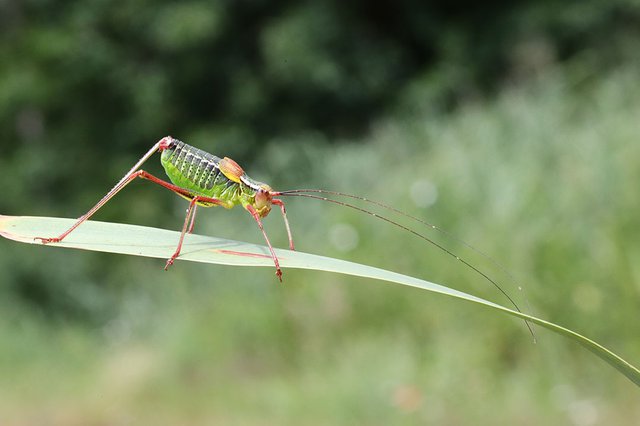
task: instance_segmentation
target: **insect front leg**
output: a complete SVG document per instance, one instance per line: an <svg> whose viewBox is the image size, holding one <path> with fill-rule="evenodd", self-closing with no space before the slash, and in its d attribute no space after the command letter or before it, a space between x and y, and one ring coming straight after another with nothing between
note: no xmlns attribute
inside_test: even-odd
<svg viewBox="0 0 640 426"><path fill-rule="evenodd" d="M291 231L289 223L287 217L286 213L286 209L283 201L279 199L273 199L271 200L272 204L279 206L282 214L288 236L289 242L289 246L291 250L295 250Z"/></svg>
<svg viewBox="0 0 640 426"><path fill-rule="evenodd" d="M268 237L265 231L261 220L259 215L255 209L252 205L249 204L244 207L250 213L257 223L264 237L267 244L276 269L276 274L280 282L282 282L282 272L280 268L279 261L272 246Z"/></svg>

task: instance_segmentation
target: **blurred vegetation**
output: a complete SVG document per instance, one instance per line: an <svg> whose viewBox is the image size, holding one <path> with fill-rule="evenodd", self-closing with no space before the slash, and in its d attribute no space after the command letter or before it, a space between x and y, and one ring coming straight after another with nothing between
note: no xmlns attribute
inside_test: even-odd
<svg viewBox="0 0 640 426"><path fill-rule="evenodd" d="M215 154L232 156L254 176L279 188L324 187L376 198L437 224L499 259L524 287L533 311L604 343L637 365L640 357L636 316L640 307L640 229L637 184L640 180L639 4L636 0L455 3L441 1L349 2L228 1L210 2L0 0L0 165L4 178L0 214L79 216L95 203L154 142L167 133ZM521 323L420 292L324 274L285 270L285 285L278 286L271 272L178 263L166 274L160 261L31 247L0 241L0 343L0 424L186 423L295 424L635 424L640 418L631 384L581 349L543 333L534 347ZM501 301L492 287L456 262L398 230L349 210L293 199L288 206L298 249L363 262L432 280ZM96 218L177 229L186 204L162 189L138 182L119 195ZM262 242L245 212L213 210L200 213L196 232ZM275 214L265 224L275 244L286 247L286 236ZM437 234L436 238L486 270L492 264ZM494 272L505 288L526 304L507 276ZM161 173L156 161L149 162L149 172Z"/></svg>

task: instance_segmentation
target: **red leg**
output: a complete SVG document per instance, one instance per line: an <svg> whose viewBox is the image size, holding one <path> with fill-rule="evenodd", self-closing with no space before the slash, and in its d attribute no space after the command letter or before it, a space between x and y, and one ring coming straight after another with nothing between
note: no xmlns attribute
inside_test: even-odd
<svg viewBox="0 0 640 426"><path fill-rule="evenodd" d="M195 218L197 206L197 202L205 202L219 204L225 204L219 200L211 198L199 196L195 196L190 202L185 219L182 230L180 238L176 250L172 256L168 259L164 269L167 270L173 264L175 260L180 254L184 239L186 233L191 233L195 222Z"/></svg>
<svg viewBox="0 0 640 426"><path fill-rule="evenodd" d="M260 217L256 211L254 207L249 204L245 207L253 217L257 223L264 237L270 251L271 256L274 262L276 269L276 274L280 282L282 282L282 272L280 268L279 262L267 235L265 231Z"/></svg>
<svg viewBox="0 0 640 426"><path fill-rule="evenodd" d="M199 197L194 197L190 202L185 219L182 230L180 238L176 250L173 254L167 261L165 267L165 271L174 263L175 259L179 256L187 229L192 228L195 218L195 214L196 204L198 200L199 202ZM191 226L188 225L191 220ZM189 229L188 233L191 233L190 229Z"/></svg>
<svg viewBox="0 0 640 426"><path fill-rule="evenodd" d="M285 206L283 201L279 199L272 199L272 204L279 206L283 217L287 232L289 241L289 245L291 250L295 250L292 235L289 224L286 214L286 211Z"/></svg>
<svg viewBox="0 0 640 426"><path fill-rule="evenodd" d="M191 223L188 230L188 232L190 235L193 231L194 226L195 222L196 212L197 208L197 204L196 203L193 207L193 211L191 219Z"/></svg>
<svg viewBox="0 0 640 426"><path fill-rule="evenodd" d="M174 263L175 260L180 254L185 234L191 231L195 222L195 211L197 202L203 202L220 205L226 205L228 204L218 199L199 196L194 196L188 191L182 188L164 181L154 176L143 170L140 170L128 176L124 179L91 209L83 216L70 228L58 237L54 238L44 238L38 237L35 239L40 239L44 244L52 242L59 242L63 239L76 228L90 217L111 198L133 180L138 177L158 184L180 195L192 197L186 215L178 245L175 252L167 261L165 266L165 270Z"/></svg>
<svg viewBox="0 0 640 426"><path fill-rule="evenodd" d="M75 223L66 231L59 236L54 238L47 238L37 237L33 240L41 240L43 244L54 242L59 242L63 239L78 226L89 218L100 208L133 179L135 173L149 157L164 146L166 138L163 138L152 147L131 169L102 199Z"/></svg>
<svg viewBox="0 0 640 426"><path fill-rule="evenodd" d="M143 170L140 170L127 175L104 197L84 215L77 220L70 228L57 237L52 238L36 237L35 240L41 240L43 244L60 242L70 233L90 217L115 195L134 179L139 177L140 178L149 180L162 186L178 194L190 197L193 195L190 192L182 188L164 181L150 174ZM211 198L199 197L199 200L215 204L224 205L226 204L220 200Z"/></svg>

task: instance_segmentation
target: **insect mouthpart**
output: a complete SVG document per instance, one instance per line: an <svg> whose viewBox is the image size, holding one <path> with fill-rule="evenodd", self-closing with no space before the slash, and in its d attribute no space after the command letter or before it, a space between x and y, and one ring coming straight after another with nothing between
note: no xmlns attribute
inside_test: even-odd
<svg viewBox="0 0 640 426"><path fill-rule="evenodd" d="M259 189L256 193L254 198L255 200L255 206L257 210L261 217L265 217L270 212L271 208L272 200L272 196L271 192L263 189Z"/></svg>

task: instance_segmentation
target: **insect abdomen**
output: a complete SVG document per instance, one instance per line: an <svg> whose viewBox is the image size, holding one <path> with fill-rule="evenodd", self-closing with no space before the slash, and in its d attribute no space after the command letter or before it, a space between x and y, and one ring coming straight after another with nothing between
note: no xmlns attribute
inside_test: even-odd
<svg viewBox="0 0 640 426"><path fill-rule="evenodd" d="M175 184L186 189L202 194L210 196L214 195L216 187L225 187L232 183L220 170L219 166L220 158L214 155L174 139L175 145L168 149L165 149L162 153L161 161L170 180Z"/></svg>

